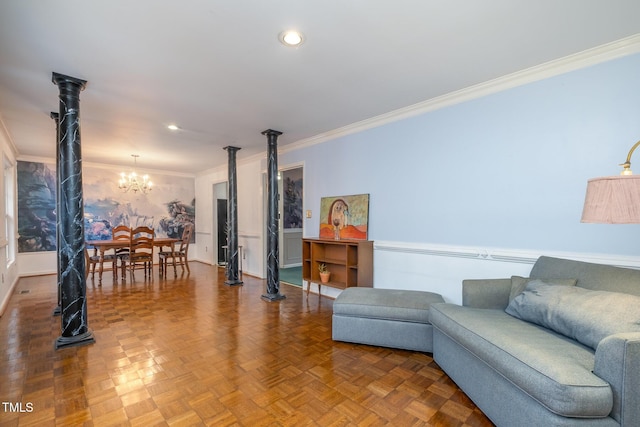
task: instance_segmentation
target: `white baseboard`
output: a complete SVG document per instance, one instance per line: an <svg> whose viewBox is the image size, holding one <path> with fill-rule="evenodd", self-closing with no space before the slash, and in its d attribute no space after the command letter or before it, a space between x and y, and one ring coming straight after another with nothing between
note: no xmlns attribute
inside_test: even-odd
<svg viewBox="0 0 640 427"><path fill-rule="evenodd" d="M10 286L8 291L0 305L0 317L2 317L3 316L6 309L14 292L19 279L19 277L16 277L13 282Z"/></svg>

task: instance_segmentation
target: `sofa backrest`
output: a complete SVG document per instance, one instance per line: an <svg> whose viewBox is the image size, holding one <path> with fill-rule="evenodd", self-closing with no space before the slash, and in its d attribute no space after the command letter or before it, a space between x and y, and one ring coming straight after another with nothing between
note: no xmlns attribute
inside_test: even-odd
<svg viewBox="0 0 640 427"><path fill-rule="evenodd" d="M625 268L593 263L541 256L536 262L533 267L530 274L530 278L535 279L577 279L577 286L588 289L627 293L636 295L640 295L640 270Z"/></svg>

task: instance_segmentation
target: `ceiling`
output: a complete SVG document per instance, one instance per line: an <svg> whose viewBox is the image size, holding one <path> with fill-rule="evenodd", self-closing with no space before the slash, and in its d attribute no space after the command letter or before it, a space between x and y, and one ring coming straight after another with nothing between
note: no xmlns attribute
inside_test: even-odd
<svg viewBox="0 0 640 427"><path fill-rule="evenodd" d="M240 147L238 160L266 152L266 139L260 132L270 128L284 132L277 141L280 147L335 131L340 128L537 65L640 33L640 3L636 0L438 0L188 0L121 0L99 1L73 0L4 0L0 2L0 117L20 157L55 157L55 125L48 114L58 110L58 88L51 81L52 71L88 81L81 98L80 118L83 162L128 166L137 153L139 168L195 173L226 164L228 154L222 148L229 145ZM280 32L294 27L305 34L305 43L297 48L284 47L277 39ZM181 129L170 132L166 126L174 122Z"/></svg>

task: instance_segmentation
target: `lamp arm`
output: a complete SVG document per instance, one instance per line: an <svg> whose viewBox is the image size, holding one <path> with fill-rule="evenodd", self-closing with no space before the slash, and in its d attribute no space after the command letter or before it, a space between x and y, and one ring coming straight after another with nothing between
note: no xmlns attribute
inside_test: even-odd
<svg viewBox="0 0 640 427"><path fill-rule="evenodd" d="M630 169L631 163L630 161L633 153L635 149L639 146L640 146L640 141L637 141L630 150L626 159L626 162L622 164L619 165L623 167L625 171Z"/></svg>

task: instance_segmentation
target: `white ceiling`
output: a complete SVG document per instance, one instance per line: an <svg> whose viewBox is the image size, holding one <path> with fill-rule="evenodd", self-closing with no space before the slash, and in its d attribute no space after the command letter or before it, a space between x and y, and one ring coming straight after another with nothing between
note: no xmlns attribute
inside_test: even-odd
<svg viewBox="0 0 640 427"><path fill-rule="evenodd" d="M80 96L82 154L84 162L130 165L132 154L139 154L138 167L192 173L226 164L228 154L221 148L230 145L241 147L238 159L266 151L266 139L260 132L270 128L282 131L279 147L320 135L351 124L639 33L640 29L640 0L276 0L120 0L98 1L74 0L1 0L0 5L0 117L20 156L55 157L55 126L48 113L58 110L58 88L50 80L53 71L89 81ZM286 48L278 42L278 34L289 27L301 30L307 39L300 48ZM175 133L165 128L172 122L182 128Z"/></svg>

